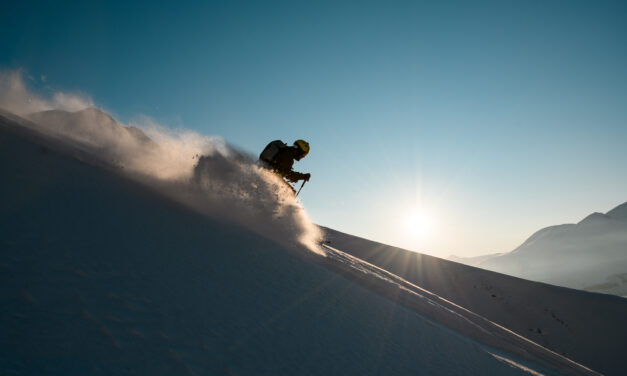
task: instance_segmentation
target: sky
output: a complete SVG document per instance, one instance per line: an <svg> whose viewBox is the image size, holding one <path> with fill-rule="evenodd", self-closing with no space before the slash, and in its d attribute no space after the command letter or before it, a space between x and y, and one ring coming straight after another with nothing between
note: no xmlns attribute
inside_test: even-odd
<svg viewBox="0 0 627 376"><path fill-rule="evenodd" d="M543 226L577 222L593 211L606 212L627 199L627 1L366 1L226 1L184 2L125 1L55 2L14 1L3 4L0 14L0 69L22 69L34 90L84 93L123 123L144 115L173 128L188 128L207 135L217 135L256 156L269 141L305 139L311 144L311 154L294 166L296 170L313 174L300 196L315 223L370 239L442 257L467 256L510 251Z"/></svg>

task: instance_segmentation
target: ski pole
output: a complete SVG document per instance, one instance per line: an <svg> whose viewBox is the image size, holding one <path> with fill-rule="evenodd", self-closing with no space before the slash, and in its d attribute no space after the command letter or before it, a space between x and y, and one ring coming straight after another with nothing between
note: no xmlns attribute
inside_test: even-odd
<svg viewBox="0 0 627 376"><path fill-rule="evenodd" d="M306 180L303 180L303 182L301 186L296 194L295 198L296 197L297 197L300 192L305 184L306 182Z"/></svg>

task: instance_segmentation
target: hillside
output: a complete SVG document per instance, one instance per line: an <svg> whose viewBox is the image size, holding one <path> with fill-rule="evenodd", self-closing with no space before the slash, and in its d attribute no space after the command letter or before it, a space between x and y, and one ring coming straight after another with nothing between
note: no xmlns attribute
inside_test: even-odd
<svg viewBox="0 0 627 376"><path fill-rule="evenodd" d="M325 257L310 251L305 244L288 246L258 235L244 224L189 209L188 201L173 199L162 190L137 181L111 165L90 163L89 150L65 144L22 126L12 117L0 116L0 170L5 182L0 189L0 240L2 277L0 326L2 330L0 366L5 373L33 375L48 374L188 374L410 374L449 375L593 374L589 369L546 350L443 298L329 247Z"/></svg>
<svg viewBox="0 0 627 376"><path fill-rule="evenodd" d="M622 354L627 342L627 299L606 295L574 290L521 279L394 247L341 233L325 227L326 238L329 244L363 260L378 266L415 284L484 317L550 349L607 374L623 369L627 364Z"/></svg>

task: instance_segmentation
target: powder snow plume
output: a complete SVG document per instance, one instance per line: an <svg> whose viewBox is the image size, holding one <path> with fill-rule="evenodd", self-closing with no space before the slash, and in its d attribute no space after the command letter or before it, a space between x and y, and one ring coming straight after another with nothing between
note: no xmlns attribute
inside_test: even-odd
<svg viewBox="0 0 627 376"><path fill-rule="evenodd" d="M308 219L307 213L278 176L256 165L255 158L231 146L220 137L208 137L192 131L167 128L144 116L126 125L120 123L104 111L94 108L93 100L85 95L56 92L46 96L29 89L22 70L0 71L0 108L29 119L23 125L34 129L64 143L78 147L94 161L112 166L132 178L161 192L196 211L213 218L240 224L261 235L290 248L306 248L319 254L325 254L318 245L321 235L319 228Z"/></svg>

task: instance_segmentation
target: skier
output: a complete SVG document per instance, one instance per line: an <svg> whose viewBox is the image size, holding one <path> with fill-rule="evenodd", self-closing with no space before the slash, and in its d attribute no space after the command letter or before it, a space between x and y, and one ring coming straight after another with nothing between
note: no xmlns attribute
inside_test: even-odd
<svg viewBox="0 0 627 376"><path fill-rule="evenodd" d="M297 162L307 155L310 149L309 144L303 140L296 140L292 146L289 146L280 140L276 140L269 143L259 156L259 165L272 171L290 182L294 183L300 180L304 180L303 184L309 180L311 176L309 173L301 173L291 170L295 159ZM286 182L287 185L296 193L293 187Z"/></svg>

